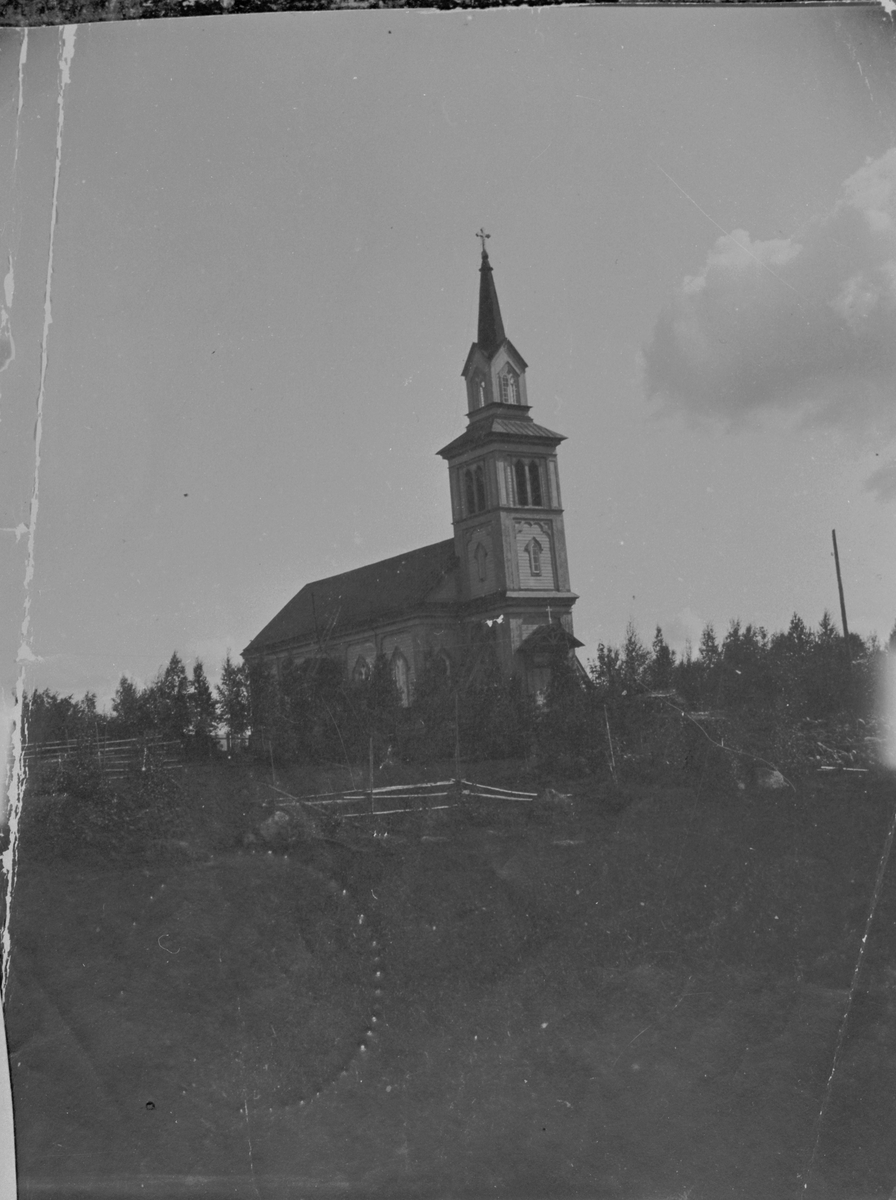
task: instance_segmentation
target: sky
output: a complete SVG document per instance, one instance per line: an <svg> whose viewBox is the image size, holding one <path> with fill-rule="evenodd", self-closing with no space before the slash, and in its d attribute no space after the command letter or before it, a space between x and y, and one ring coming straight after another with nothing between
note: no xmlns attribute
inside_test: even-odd
<svg viewBox="0 0 896 1200"><path fill-rule="evenodd" d="M526 359L533 419L568 436L559 451L575 622L584 661L623 637L630 620L648 641L659 624L677 649L735 618L781 629L795 610L811 623L838 607L830 531L837 528L850 628L886 638L896 619L896 24L876 8L698 8L306 13L100 24L0 32L0 609L0 687L8 701L21 671L26 686L109 698L122 674L146 683L175 651L215 673L228 649L235 655L306 582L451 536L447 470L435 452L465 428L462 367L476 328L480 225L485 227L507 334Z"/></svg>

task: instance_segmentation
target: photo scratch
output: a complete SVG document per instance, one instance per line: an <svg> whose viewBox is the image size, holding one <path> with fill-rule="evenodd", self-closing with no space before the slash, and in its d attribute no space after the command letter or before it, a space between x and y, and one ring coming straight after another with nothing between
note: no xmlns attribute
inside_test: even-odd
<svg viewBox="0 0 896 1200"><path fill-rule="evenodd" d="M896 830L896 809L894 809L882 852L863 934L860 944L849 990L839 1027L830 1069L821 1106L815 1122L815 1136L809 1162L803 1178L803 1192L808 1189L820 1144L823 1122L831 1093L835 1074L843 1047L847 1025L858 984L869 935L880 896Z"/></svg>
<svg viewBox="0 0 896 1200"><path fill-rule="evenodd" d="M52 322L52 306L51 299L56 225L57 221L59 184L62 156L65 93L69 82L75 45L76 27L68 24L59 30L59 72L55 162L44 296L44 315L40 354L40 369L34 433L34 465L28 529L27 557L24 581L23 615L19 653L11 750L13 758L5 815L9 830L9 843L3 854L3 870L6 898L2 946L2 968L0 972L0 996L5 997L8 977L10 949L9 916L15 882L17 830L21 807L21 794L24 781L22 713L24 704L26 663L34 659L31 643L31 596L35 565L35 539L38 510L43 413L48 355L49 329ZM23 38L20 72L23 68L26 43Z"/></svg>

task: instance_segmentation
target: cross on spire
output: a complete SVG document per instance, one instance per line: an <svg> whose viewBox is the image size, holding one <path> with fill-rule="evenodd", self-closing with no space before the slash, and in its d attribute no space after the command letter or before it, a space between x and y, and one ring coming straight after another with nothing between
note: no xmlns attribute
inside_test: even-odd
<svg viewBox="0 0 896 1200"><path fill-rule="evenodd" d="M483 257L487 254L485 243L486 239L490 238L491 235L485 232L482 226L475 236L476 236L481 240Z"/></svg>

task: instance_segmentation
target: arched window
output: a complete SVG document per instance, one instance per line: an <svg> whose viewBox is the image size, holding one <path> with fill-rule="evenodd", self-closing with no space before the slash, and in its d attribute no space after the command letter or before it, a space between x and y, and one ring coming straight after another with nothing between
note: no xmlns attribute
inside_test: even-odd
<svg viewBox="0 0 896 1200"><path fill-rule="evenodd" d="M501 401L505 404L519 404L519 385L517 373L512 368L507 367L500 377L500 383Z"/></svg>
<svg viewBox="0 0 896 1200"><path fill-rule="evenodd" d="M473 474L471 470L466 470L464 474L464 491L467 516L476 512L476 499L475 495Z"/></svg>
<svg viewBox="0 0 896 1200"><path fill-rule="evenodd" d="M410 702L409 673L408 662L400 650L396 649L393 654L391 663L393 679L400 695L401 704L406 707Z"/></svg>
<svg viewBox="0 0 896 1200"><path fill-rule="evenodd" d="M514 472L516 488L516 500L518 506L528 506L529 502L526 465L522 460L517 460L514 465Z"/></svg>
<svg viewBox="0 0 896 1200"><path fill-rule="evenodd" d="M541 576L542 572L541 560L542 558L542 547L540 543L536 538L532 538L526 545L525 550L529 558L530 572L532 576Z"/></svg>
<svg viewBox="0 0 896 1200"><path fill-rule="evenodd" d="M352 677L353 681L357 683L366 681L370 675L370 666L367 660L363 655L359 655L353 668Z"/></svg>
<svg viewBox="0 0 896 1200"><path fill-rule="evenodd" d="M541 481L538 463L532 460L528 466L530 504L537 507L542 507L542 492Z"/></svg>
<svg viewBox="0 0 896 1200"><path fill-rule="evenodd" d="M486 387L485 382L481 377L476 380L476 393L478 406L481 407L486 404Z"/></svg>
<svg viewBox="0 0 896 1200"><path fill-rule="evenodd" d="M487 571L487 560L488 554L481 541L476 547L473 557L476 563L478 578L479 582L485 582Z"/></svg>
<svg viewBox="0 0 896 1200"><path fill-rule="evenodd" d="M435 655L434 662L437 669L441 674L445 681L450 681L452 672L451 669L451 658L449 654L445 649L441 649Z"/></svg>
<svg viewBox="0 0 896 1200"><path fill-rule="evenodd" d="M484 510L486 506L486 493L484 475L482 466L475 467L475 487L477 511Z"/></svg>

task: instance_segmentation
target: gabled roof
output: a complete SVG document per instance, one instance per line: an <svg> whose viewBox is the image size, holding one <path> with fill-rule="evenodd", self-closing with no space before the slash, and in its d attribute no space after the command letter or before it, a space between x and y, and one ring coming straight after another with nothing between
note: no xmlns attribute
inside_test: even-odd
<svg viewBox="0 0 896 1200"><path fill-rule="evenodd" d="M465 449L477 447L487 440L517 441L526 442L535 440L555 446L565 439L565 435L559 434L535 423L529 417L522 414L518 415L519 406L494 404L487 406L495 411L488 415L482 415L486 410L481 410L470 422L466 430L457 438L437 452L441 457L448 458Z"/></svg>
<svg viewBox="0 0 896 1200"><path fill-rule="evenodd" d="M458 569L453 538L398 555L398 556L307 584L246 647L242 654L250 655L290 642L316 640L325 652L329 640L353 628L370 626L376 622L406 613L425 604L438 585ZM429 603L438 603L438 597L432 597Z"/></svg>
<svg viewBox="0 0 896 1200"><path fill-rule="evenodd" d="M528 365L511 341L505 337L491 353L487 355L478 342L473 342L460 374L466 378L475 359L480 358L486 364L491 362L502 348L506 348L511 359L515 359L519 363L520 370L525 371Z"/></svg>

